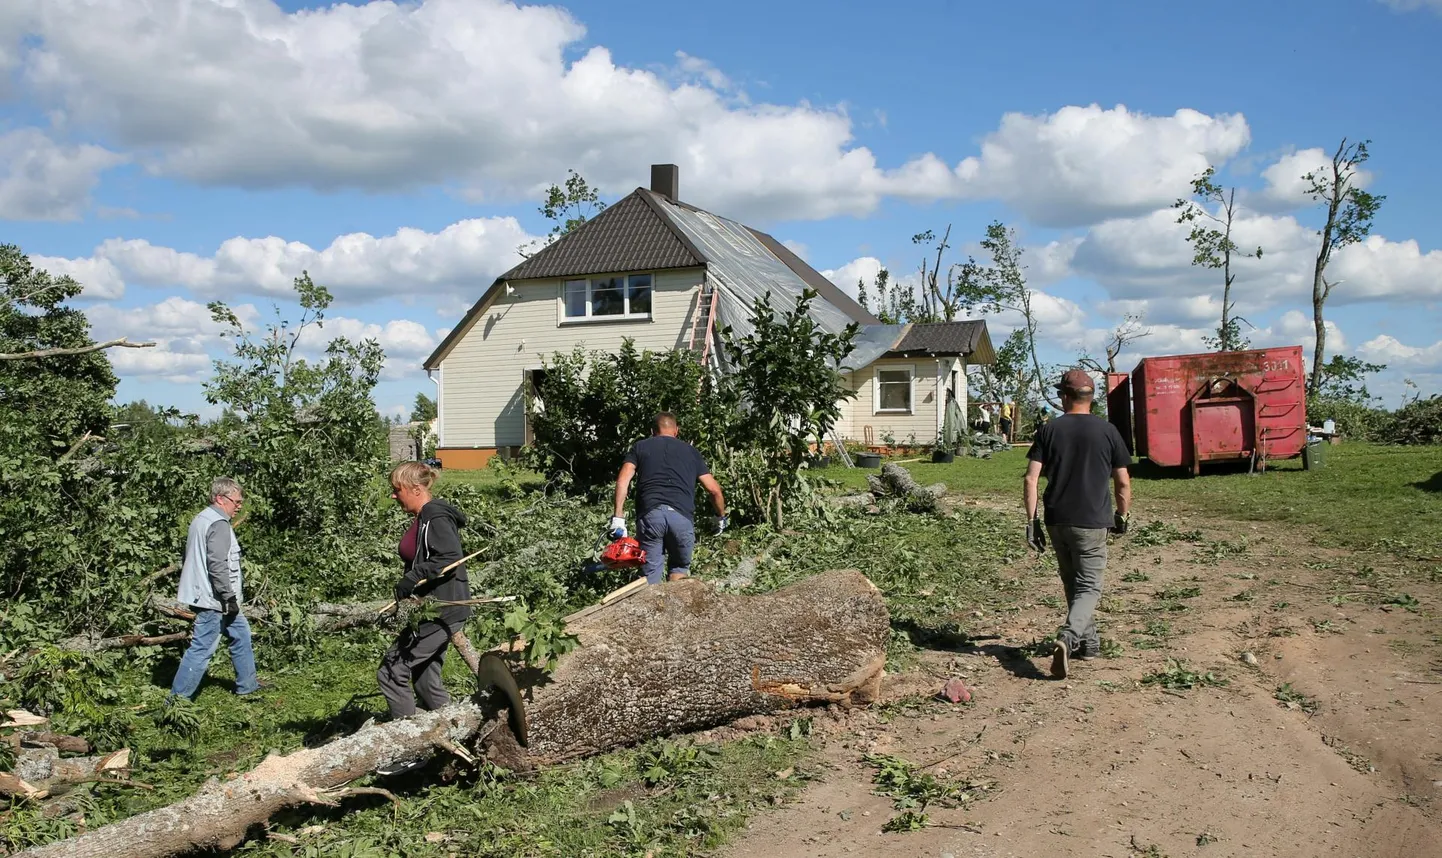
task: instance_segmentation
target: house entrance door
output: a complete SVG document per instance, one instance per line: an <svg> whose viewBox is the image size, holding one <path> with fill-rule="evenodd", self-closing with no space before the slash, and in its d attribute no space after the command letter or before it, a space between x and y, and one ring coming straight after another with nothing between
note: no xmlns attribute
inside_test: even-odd
<svg viewBox="0 0 1442 858"><path fill-rule="evenodd" d="M534 443L533 424L533 414L543 413L545 408L544 393L544 384L547 370L541 369L532 369L524 371L524 378L523 389L525 422L524 443L527 447Z"/></svg>

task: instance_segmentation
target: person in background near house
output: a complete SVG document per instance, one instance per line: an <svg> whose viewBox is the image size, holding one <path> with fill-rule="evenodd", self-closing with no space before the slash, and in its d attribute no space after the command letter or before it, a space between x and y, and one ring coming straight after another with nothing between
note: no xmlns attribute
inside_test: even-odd
<svg viewBox="0 0 1442 858"><path fill-rule="evenodd" d="M1006 442L1010 443L1012 439L1012 429L1013 425L1011 404L1007 402L1003 402L1000 407L1000 418L999 423L1001 436Z"/></svg>
<svg viewBox="0 0 1442 858"><path fill-rule="evenodd" d="M1108 531L1120 534L1127 531L1131 497L1129 476L1130 454L1118 430L1111 423L1090 413L1095 383L1083 369L1067 370L1057 387L1066 413L1040 428L1028 454L1029 464L1024 479L1024 504L1028 519L1027 541L1038 552L1044 551L1049 536L1056 553L1068 606L1068 616L1053 647L1051 674L1059 679L1068 677L1071 657L1089 661L1099 655L1100 642L1093 617L1102 594ZM1043 500L1045 532L1038 517L1038 478L1045 475L1047 484Z"/></svg>
<svg viewBox="0 0 1442 858"><path fill-rule="evenodd" d="M414 518L397 547L405 569L393 592L397 603L413 596L432 596L442 601L459 602L470 599L466 564L461 564L442 575L441 570L464 557L459 532L466 522L465 514L446 501L432 498L431 489L438 476L433 469L420 462L405 462L395 467L389 476L394 500ZM442 605L435 620L421 622L415 629L403 629L383 657L376 679L386 700L392 720L417 713L416 696L425 710L436 710L452 702L441 678L444 659L452 634L462 629L473 609L462 605Z"/></svg>
<svg viewBox="0 0 1442 858"><path fill-rule="evenodd" d="M990 432L991 423L990 406L983 403L978 410L979 414L976 429L984 435Z"/></svg>
<svg viewBox="0 0 1442 858"><path fill-rule="evenodd" d="M688 576L695 540L694 521L695 487L698 481L710 496L717 518L715 533L722 534L728 522L722 489L698 450L678 438L678 424L673 414L662 412L655 417L652 436L637 442L625 456L616 483L613 515L608 530L612 540L626 537L624 507L631 481L635 478L637 486L636 510L637 538L646 555L644 574L650 584L661 584L664 567L669 581Z"/></svg>
<svg viewBox="0 0 1442 858"><path fill-rule="evenodd" d="M214 480L210 487L211 504L194 517L189 527L177 599L192 609L195 615L191 641L173 680L168 701L176 697L193 698L198 690L222 634L227 638L236 678L235 693L248 701L257 699L262 686L257 677L250 628L240 606L243 599L241 553L231 522L243 504L243 494L238 482L222 476Z"/></svg>

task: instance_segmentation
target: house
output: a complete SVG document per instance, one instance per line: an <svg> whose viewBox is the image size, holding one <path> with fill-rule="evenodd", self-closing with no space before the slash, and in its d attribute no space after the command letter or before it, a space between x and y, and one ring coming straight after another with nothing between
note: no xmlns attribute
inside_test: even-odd
<svg viewBox="0 0 1442 858"><path fill-rule="evenodd" d="M446 469L483 468L494 454L512 455L529 441L525 392L544 385L543 358L578 347L602 351L616 350L627 336L646 350L693 349L698 359L724 372L716 343L722 326L744 333L750 331L749 309L756 298L769 294L777 309L788 308L806 287L818 293L810 310L820 326L835 334L854 321L864 327L855 353L843 369L858 396L847 404L836 431L840 437L881 443L881 439L934 441L941 429L947 389L966 404L966 365L995 361L984 321L887 326L771 236L679 201L679 169L674 165L654 165L650 189L640 188L497 278L423 364L438 386L438 456Z"/></svg>

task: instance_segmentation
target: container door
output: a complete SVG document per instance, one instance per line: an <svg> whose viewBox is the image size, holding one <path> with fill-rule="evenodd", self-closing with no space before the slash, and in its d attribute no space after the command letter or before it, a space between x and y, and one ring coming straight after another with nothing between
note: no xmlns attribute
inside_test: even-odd
<svg viewBox="0 0 1442 858"><path fill-rule="evenodd" d="M1125 443L1129 453L1135 453L1132 422L1131 383L1130 375L1123 373L1107 373L1107 407L1108 419L1119 431Z"/></svg>

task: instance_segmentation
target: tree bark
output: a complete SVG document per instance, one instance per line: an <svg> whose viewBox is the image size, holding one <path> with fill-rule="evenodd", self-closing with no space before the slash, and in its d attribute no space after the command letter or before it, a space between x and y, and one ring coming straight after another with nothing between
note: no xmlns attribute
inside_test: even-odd
<svg viewBox="0 0 1442 858"><path fill-rule="evenodd" d="M71 839L18 853L27 858L159 858L203 848L230 849L243 840L248 829L286 806L331 802L347 793L343 785L384 765L470 745L507 769L524 770L588 756L661 736L719 726L741 717L810 704L866 705L877 697L885 663L890 619L880 592L859 571L845 570L814 576L777 591L755 596L727 595L694 578L632 590L567 617L567 629L578 637L581 646L562 657L551 675L520 665L519 646L506 647L526 701L530 747L520 747L501 708L468 702L362 730L318 748L268 758L254 770L227 782L210 782L193 797Z"/></svg>
<svg viewBox="0 0 1442 858"><path fill-rule="evenodd" d="M330 632L376 624L381 616L381 609L390 603L383 600L361 603L319 603L309 609L319 631ZM151 609L166 616L187 621L193 621L196 614L178 600L151 595L147 603ZM270 616L269 611L261 605L245 606L243 612L248 619L267 620Z"/></svg>
<svg viewBox="0 0 1442 858"><path fill-rule="evenodd" d="M867 704L877 695L885 664L890 619L880 592L858 571L845 569L812 577L771 593L752 596L725 595L692 578L647 588L570 622L567 628L579 637L580 647L563 657L549 678L534 669L517 669L517 680L527 700L530 748L520 748L505 725L491 733L485 743L488 756L500 766L523 770L596 754L664 735L710 728L744 716L809 704Z"/></svg>
<svg viewBox="0 0 1442 858"><path fill-rule="evenodd" d="M868 475L868 486L873 496L878 500L889 498L899 498L905 500L909 508L921 512L935 511L946 491L945 484L940 483L925 487L918 484L908 471L900 465L889 463L882 467L880 476Z"/></svg>
<svg viewBox="0 0 1442 858"><path fill-rule="evenodd" d="M30 858L158 858L205 848L230 849L243 841L249 826L263 822L282 808L303 804L333 804L346 793L339 787L378 768L397 761L434 755L436 748L471 741L485 722L481 708L469 703L462 703L382 725L374 725L320 747L267 757L256 769L225 782L212 780L189 799L98 828L83 835L17 853Z"/></svg>
<svg viewBox="0 0 1442 858"><path fill-rule="evenodd" d="M132 343L125 338L118 339L76 348L59 348L45 349L19 353L0 353L0 361L11 361L62 356L70 356L86 354L114 347L131 348L150 348L155 346L155 342L139 343Z"/></svg>

